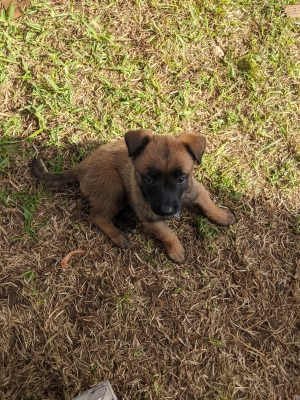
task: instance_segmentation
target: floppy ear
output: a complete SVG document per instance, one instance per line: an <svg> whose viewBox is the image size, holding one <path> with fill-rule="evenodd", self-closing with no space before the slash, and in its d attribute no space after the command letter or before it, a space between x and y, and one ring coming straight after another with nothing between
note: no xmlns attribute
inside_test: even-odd
<svg viewBox="0 0 300 400"><path fill-rule="evenodd" d="M125 140L128 151L129 158L130 157L137 157L145 148L153 135L151 130L132 130L125 133Z"/></svg>
<svg viewBox="0 0 300 400"><path fill-rule="evenodd" d="M184 132L179 135L179 139L183 144L186 148L187 150L194 160L196 162L200 165L206 146L206 140L205 136L201 135L198 135Z"/></svg>

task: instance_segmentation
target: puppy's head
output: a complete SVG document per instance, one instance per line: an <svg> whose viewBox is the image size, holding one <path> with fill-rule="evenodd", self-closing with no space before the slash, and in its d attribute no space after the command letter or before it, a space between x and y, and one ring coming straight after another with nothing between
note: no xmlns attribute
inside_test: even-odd
<svg viewBox="0 0 300 400"><path fill-rule="evenodd" d="M206 142L204 136L187 133L183 133L177 137L166 135L153 135L151 130L138 130L126 132L125 139L129 156L132 160L135 170L136 180L144 196L149 203L152 210L155 214L165 218L169 218L178 214L181 208L181 202L182 196L188 185L189 178L192 173L194 162L200 163L204 152Z"/></svg>

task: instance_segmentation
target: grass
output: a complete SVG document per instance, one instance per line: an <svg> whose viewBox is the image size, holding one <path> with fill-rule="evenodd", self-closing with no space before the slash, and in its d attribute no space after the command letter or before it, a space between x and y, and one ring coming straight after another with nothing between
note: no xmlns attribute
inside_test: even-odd
<svg viewBox="0 0 300 400"><path fill-rule="evenodd" d="M12 9L0 12L0 160L1 246L4 250L0 299L3 310L4 387L0 392L5 397L31 399L72 398L91 384L107 378L111 380L120 398L174 398L283 399L299 393L300 387L294 378L300 372L295 363L298 346L298 258L300 191L299 87L300 83L299 21L285 18L282 1L180 0L168 2L153 0L104 1L56 2L34 0L19 20L12 20ZM103 235L89 225L76 191L66 188L53 190L34 183L28 171L29 161L38 153L49 170L59 172L79 162L97 146L122 137L127 130L140 127L149 128L161 134L177 134L184 130L204 134L208 144L202 165L195 167L195 175L209 189L217 203L232 208L239 222L230 229L220 229L199 215L184 213L179 221L170 221L188 253L186 265L179 267L167 260L159 244L138 226L136 235L131 235L133 251L122 253L113 248ZM87 248L90 252L86 259L74 258L74 269L61 272L58 267L60 256L77 247ZM30 284L30 280L38 287L39 308ZM53 344L52 352L45 361L43 352L49 343ZM263 321L269 322L267 337ZM281 375L274 370L273 365L280 366Z"/></svg>

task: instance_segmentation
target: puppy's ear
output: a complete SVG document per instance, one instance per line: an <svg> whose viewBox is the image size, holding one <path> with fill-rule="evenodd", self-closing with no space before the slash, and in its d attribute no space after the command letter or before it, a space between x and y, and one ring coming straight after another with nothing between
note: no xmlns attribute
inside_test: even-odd
<svg viewBox="0 0 300 400"><path fill-rule="evenodd" d="M206 146L206 140L205 136L201 135L198 135L184 132L179 135L179 139L183 144L186 148L187 150L194 160L196 162L200 165Z"/></svg>
<svg viewBox="0 0 300 400"><path fill-rule="evenodd" d="M151 139L153 135L151 130L132 130L125 133L125 140L128 151L129 158L130 157L136 157L140 154L141 154Z"/></svg>

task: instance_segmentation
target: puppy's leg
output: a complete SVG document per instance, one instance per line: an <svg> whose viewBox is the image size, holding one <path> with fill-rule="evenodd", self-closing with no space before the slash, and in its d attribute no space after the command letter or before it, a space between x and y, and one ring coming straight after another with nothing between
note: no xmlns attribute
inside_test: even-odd
<svg viewBox="0 0 300 400"><path fill-rule="evenodd" d="M198 205L205 216L215 223L222 226L227 226L232 224L235 222L235 218L232 212L228 209L218 207L212 200L209 195L207 191L203 186L203 185L196 181L195 186L196 192L197 190L197 195L196 199L191 202Z"/></svg>
<svg viewBox="0 0 300 400"><path fill-rule="evenodd" d="M165 248L167 254L170 259L175 262L179 263L183 262L185 257L185 253L184 249L179 240L177 236L167 225L164 221L152 222L143 221L144 226L156 236L163 244Z"/></svg>
<svg viewBox="0 0 300 400"><path fill-rule="evenodd" d="M105 217L96 209L92 209L89 217L93 224L95 225L104 233L119 247L123 249L130 248L131 245L129 237L118 229L113 223L112 220L114 218Z"/></svg>
<svg viewBox="0 0 300 400"><path fill-rule="evenodd" d="M114 218L113 222L117 228L118 227L122 232L136 233L136 216L133 211L133 210L129 208L129 205L122 210L118 213L118 215Z"/></svg>

